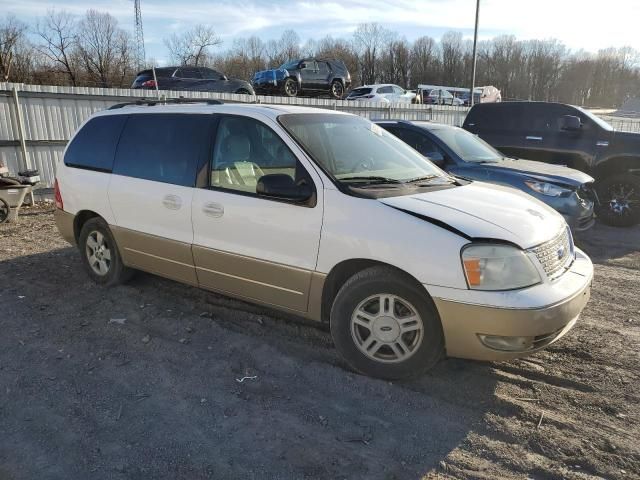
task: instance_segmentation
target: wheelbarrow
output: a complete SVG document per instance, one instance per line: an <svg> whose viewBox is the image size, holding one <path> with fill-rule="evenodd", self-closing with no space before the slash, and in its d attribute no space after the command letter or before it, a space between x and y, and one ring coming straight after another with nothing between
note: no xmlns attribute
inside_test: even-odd
<svg viewBox="0 0 640 480"><path fill-rule="evenodd" d="M26 195L32 192L32 185L0 185L0 224L9 221L14 221L17 217Z"/></svg>

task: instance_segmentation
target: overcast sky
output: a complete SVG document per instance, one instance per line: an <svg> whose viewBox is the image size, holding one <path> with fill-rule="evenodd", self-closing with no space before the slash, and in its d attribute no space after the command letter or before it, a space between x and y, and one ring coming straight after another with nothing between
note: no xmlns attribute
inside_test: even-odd
<svg viewBox="0 0 640 480"><path fill-rule="evenodd" d="M145 40L147 56L163 61L167 55L162 39L174 32L179 32L198 23L212 24L223 40L222 49L231 45L233 38L256 35L265 40L279 37L282 30L295 29L304 41L309 38L319 39L328 34L337 37L348 37L360 22L377 22L411 40L423 35L429 35L438 38L447 30L461 31L467 37L472 37L476 0L219 0L141 0ZM610 46L632 46L640 51L640 37L638 25L640 18L640 0L481 0L480 38L488 38L502 34L512 34L521 39L542 38L557 38L574 50L584 49L592 52ZM95 3L84 0L0 0L3 12L12 13L25 22L31 23L50 8L63 9L81 15L89 8L107 11L116 17L123 28L133 30L134 9L132 0L103 0Z"/></svg>

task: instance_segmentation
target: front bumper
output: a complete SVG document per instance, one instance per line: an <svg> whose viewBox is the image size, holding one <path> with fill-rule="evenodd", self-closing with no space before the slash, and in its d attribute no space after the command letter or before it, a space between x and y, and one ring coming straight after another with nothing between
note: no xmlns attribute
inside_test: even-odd
<svg viewBox="0 0 640 480"><path fill-rule="evenodd" d="M528 189L522 189L527 193L532 195L539 200L545 203L557 211L563 216L573 232L585 231L592 227L595 223L595 200L587 197L582 191L573 193L566 197L551 197L539 194Z"/></svg>
<svg viewBox="0 0 640 480"><path fill-rule="evenodd" d="M492 361L507 360L527 355L553 343L566 334L574 325L589 299L594 267L588 257L576 248L576 261L566 273L552 282L546 282L526 289L503 292L481 292L426 286L431 293L441 318L447 355L453 357ZM486 338L521 338L520 346L510 350L495 348L487 345Z"/></svg>

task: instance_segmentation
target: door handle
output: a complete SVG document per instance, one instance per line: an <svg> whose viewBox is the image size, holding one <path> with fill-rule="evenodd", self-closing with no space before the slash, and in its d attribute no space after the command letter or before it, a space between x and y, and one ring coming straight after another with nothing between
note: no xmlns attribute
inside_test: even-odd
<svg viewBox="0 0 640 480"><path fill-rule="evenodd" d="M205 215L215 218L221 218L224 214L224 207L217 203L212 202L204 203L202 210Z"/></svg>
<svg viewBox="0 0 640 480"><path fill-rule="evenodd" d="M543 137L539 136L526 136L526 140L535 141L542 141L543 139Z"/></svg>
<svg viewBox="0 0 640 480"><path fill-rule="evenodd" d="M173 210L178 210L182 207L182 202L181 198L175 195L170 194L163 197L162 202L163 206L168 209Z"/></svg>

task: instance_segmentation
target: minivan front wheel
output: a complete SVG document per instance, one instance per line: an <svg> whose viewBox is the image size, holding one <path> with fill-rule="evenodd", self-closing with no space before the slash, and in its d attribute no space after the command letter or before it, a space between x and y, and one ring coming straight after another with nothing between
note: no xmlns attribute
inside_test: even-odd
<svg viewBox="0 0 640 480"><path fill-rule="evenodd" d="M640 178L631 175L623 174L620 174L607 177L600 181L598 187L598 195L600 202L600 208L598 212L599 218L606 224L619 227L625 227L632 226L640 222Z"/></svg>
<svg viewBox="0 0 640 480"><path fill-rule="evenodd" d="M420 375L435 365L444 354L444 343L442 330L437 310L426 292L404 275L392 268L382 266L365 269L351 277L338 292L332 308L330 319L332 336L337 349L353 369L367 375L387 379L400 379Z"/></svg>
<svg viewBox="0 0 640 480"><path fill-rule="evenodd" d="M81 254L82 262L87 272L94 282L108 286L118 285L127 281L131 276L132 270L124 266L114 238L106 222L100 218L92 218L85 223L81 230L78 243Z"/></svg>

